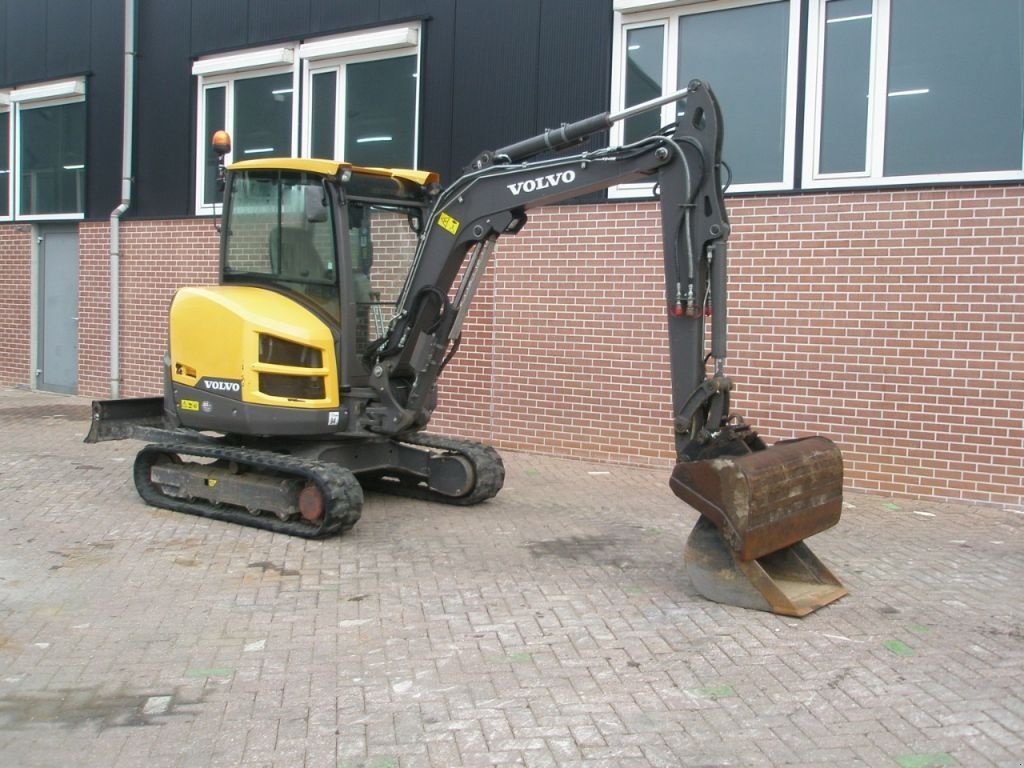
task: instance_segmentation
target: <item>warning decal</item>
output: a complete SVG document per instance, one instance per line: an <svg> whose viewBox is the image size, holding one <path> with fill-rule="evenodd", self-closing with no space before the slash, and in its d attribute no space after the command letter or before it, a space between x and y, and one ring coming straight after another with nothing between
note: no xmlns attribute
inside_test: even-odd
<svg viewBox="0 0 1024 768"><path fill-rule="evenodd" d="M438 225L453 235L455 235L460 227L460 223L455 219L446 213L442 213L438 220Z"/></svg>

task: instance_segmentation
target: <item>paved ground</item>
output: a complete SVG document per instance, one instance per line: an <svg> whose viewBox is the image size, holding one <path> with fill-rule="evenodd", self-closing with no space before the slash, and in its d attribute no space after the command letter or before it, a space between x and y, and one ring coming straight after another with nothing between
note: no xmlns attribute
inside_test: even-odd
<svg viewBox="0 0 1024 768"><path fill-rule="evenodd" d="M469 511L370 495L360 524L344 538L307 542L145 507L130 484L130 465L137 443L82 445L88 412L85 400L3 389L0 400L0 760L3 766L312 766L379 768L422 766L1024 766L1024 510L895 500L850 493L843 521L812 544L850 589L851 595L802 621L722 606L701 600L688 583L679 555L695 514L670 495L666 473L509 453L507 486L497 499Z"/></svg>

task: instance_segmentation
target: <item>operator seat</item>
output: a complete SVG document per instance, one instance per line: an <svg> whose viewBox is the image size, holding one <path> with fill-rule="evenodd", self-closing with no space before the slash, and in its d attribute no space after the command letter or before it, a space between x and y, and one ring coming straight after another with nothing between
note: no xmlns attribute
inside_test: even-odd
<svg viewBox="0 0 1024 768"><path fill-rule="evenodd" d="M279 273L285 280L289 277L304 279L320 280L325 279L327 268L314 244L311 231L303 228L287 226L271 229L269 240L271 263L276 266Z"/></svg>

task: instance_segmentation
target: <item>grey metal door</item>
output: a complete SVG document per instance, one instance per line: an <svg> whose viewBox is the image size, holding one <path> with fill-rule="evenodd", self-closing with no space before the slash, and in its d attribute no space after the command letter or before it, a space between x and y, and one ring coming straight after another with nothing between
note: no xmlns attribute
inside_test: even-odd
<svg viewBox="0 0 1024 768"><path fill-rule="evenodd" d="M72 394L77 393L79 296L79 243L77 229L59 228L44 228L39 230L39 303L37 388L49 391Z"/></svg>

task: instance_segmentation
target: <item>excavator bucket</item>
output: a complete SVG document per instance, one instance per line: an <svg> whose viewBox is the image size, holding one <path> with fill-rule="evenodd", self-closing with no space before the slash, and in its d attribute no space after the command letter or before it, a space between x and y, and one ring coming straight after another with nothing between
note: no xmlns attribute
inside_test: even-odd
<svg viewBox="0 0 1024 768"><path fill-rule="evenodd" d="M716 602L801 617L845 595L847 591L802 541L836 524L841 515L843 468L840 450L823 436L780 442L768 448L736 456L728 455L678 463L669 482L676 495L700 512L701 517L687 541L684 560L693 585L703 596Z"/></svg>

